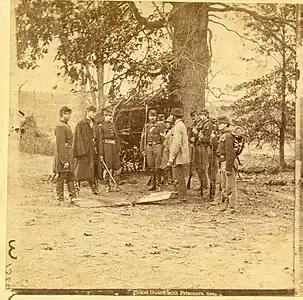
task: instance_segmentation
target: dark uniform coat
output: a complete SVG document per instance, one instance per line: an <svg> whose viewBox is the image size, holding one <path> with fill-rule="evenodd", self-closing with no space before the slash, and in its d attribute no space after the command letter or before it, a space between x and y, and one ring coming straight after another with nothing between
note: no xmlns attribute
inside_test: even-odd
<svg viewBox="0 0 303 300"><path fill-rule="evenodd" d="M219 140L218 145L218 150L217 150L219 158L220 158L220 162L222 162L226 161L226 171L231 172L235 166L236 152L234 148L234 139L231 133L227 130L222 135Z"/></svg>
<svg viewBox="0 0 303 300"><path fill-rule="evenodd" d="M120 148L120 142L118 133L116 127L113 123L104 121L103 123L99 125L99 150L100 156L103 156L106 164L109 169L115 170L119 170L121 167L120 159L119 154L121 149Z"/></svg>
<svg viewBox="0 0 303 300"><path fill-rule="evenodd" d="M146 154L147 164L149 168L152 172L156 171L161 168L161 166L163 146L162 144L164 140L164 128L160 128L160 125L157 123L147 123L144 128L142 132L140 146L140 150L141 152L146 151ZM146 141L146 146L145 144Z"/></svg>
<svg viewBox="0 0 303 300"><path fill-rule="evenodd" d="M75 177L76 181L92 181L96 178L100 177L99 170L100 166L99 155L99 131L98 126L94 121L92 128L89 119L83 118L76 126L74 136L74 148L73 146L74 157L76 158L75 169Z"/></svg>
<svg viewBox="0 0 303 300"><path fill-rule="evenodd" d="M73 173L74 172L74 168L73 145L73 134L71 129L69 125L65 122L60 120L54 131L56 138L56 145L55 152L53 169L54 173L65 172L69 172ZM64 168L64 163L69 163L69 168Z"/></svg>

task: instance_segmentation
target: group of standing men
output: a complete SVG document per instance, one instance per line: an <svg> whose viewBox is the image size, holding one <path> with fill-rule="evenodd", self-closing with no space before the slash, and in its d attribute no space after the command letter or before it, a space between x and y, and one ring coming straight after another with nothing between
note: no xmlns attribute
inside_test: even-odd
<svg viewBox="0 0 303 300"><path fill-rule="evenodd" d="M234 142L234 138L229 128L230 122L228 118L224 116L217 118L219 119L210 118L208 110L204 109L199 113L193 112L191 115L193 126L187 129L184 123L182 111L178 108L173 108L170 115L164 122L162 114L157 117L157 113L154 109L149 111L149 121L143 129L141 138L140 149L147 162L150 173L151 181L151 190L161 191L161 184L174 183L175 189L174 196L186 202L187 196L187 189L190 188L190 182L194 169L198 175L200 183L199 191L203 197L203 190L209 189L209 198L213 203L216 192L216 187L219 186L218 193L219 198L223 204L222 210L224 211L229 208L233 213L237 210L236 174L238 167L238 161ZM189 164L189 180L186 186L185 178L186 168ZM217 175L220 169L220 176Z"/></svg>
<svg viewBox="0 0 303 300"><path fill-rule="evenodd" d="M174 184L175 189L173 197L186 201L191 178L194 169L198 175L200 183L199 191L202 197L204 189L209 189L209 198L212 202L215 198L217 182L219 185L219 195L224 211L228 208L235 212L237 204L236 185L237 157L234 145L234 139L229 129L230 122L227 117L220 117L216 120L209 117L208 111L204 109L199 113L193 112L191 116L193 123L192 128L187 128L184 123L182 110L174 107L166 121L163 114L159 115L153 109L149 111L147 124L144 125L141 136L140 149L146 161L150 175L150 190L160 191L163 185ZM121 147L117 130L113 122L113 112L107 108L104 113L104 122L97 124L95 120L96 110L94 106L87 107L85 117L76 125L74 135L68 123L71 116L71 109L65 106L59 110L60 120L55 128L56 148L54 163L54 173L58 174L56 185L57 200L64 201L64 183L66 181L71 201L78 196L76 192L80 187L80 182L88 181L93 194L98 195L98 179L104 178L107 192L119 190L119 175L121 168L119 155ZM185 180L186 166L189 166L189 180L187 186ZM219 169L220 173L219 181L217 181Z"/></svg>
<svg viewBox="0 0 303 300"><path fill-rule="evenodd" d="M119 154L120 150L120 143L118 133L113 121L113 114L111 110L107 109L104 113L104 121L100 124L96 123L95 119L96 115L96 109L93 105L86 108L85 117L77 123L74 133L68 123L72 112L70 108L63 106L59 112L59 121L55 128L56 144L56 148L54 160L54 173L58 175L56 183L57 200L64 201L64 182L66 182L71 202L77 197L76 190L79 190L81 182L88 181L93 194L98 195L98 180L104 177L107 192L119 190L118 176L121 169Z"/></svg>

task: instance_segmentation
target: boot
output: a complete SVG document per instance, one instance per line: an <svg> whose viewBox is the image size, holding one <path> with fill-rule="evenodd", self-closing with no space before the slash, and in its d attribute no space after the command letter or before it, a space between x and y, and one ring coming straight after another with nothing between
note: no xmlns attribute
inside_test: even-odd
<svg viewBox="0 0 303 300"><path fill-rule="evenodd" d="M209 193L209 198L210 202L213 202L214 200L215 195L216 191L216 182L214 181L215 182L211 182Z"/></svg>
<svg viewBox="0 0 303 300"><path fill-rule="evenodd" d="M106 181L106 190L107 194L109 192L111 192L111 186L110 181L108 178Z"/></svg>
<svg viewBox="0 0 303 300"><path fill-rule="evenodd" d="M96 195L100 194L98 192L98 190L96 184L96 182L94 181L90 181L89 183L93 194Z"/></svg>
<svg viewBox="0 0 303 300"><path fill-rule="evenodd" d="M74 183L72 180L71 182L67 182L67 188L69 193L69 197L72 199L76 198L77 197L76 195Z"/></svg>
<svg viewBox="0 0 303 300"><path fill-rule="evenodd" d="M118 192L119 190L120 192L119 181L119 176L115 176L114 178L116 183L115 183L114 187L114 191Z"/></svg>
<svg viewBox="0 0 303 300"><path fill-rule="evenodd" d="M62 178L58 177L57 179L56 186L56 195L57 195L56 199L59 201L64 201L64 180Z"/></svg>
<svg viewBox="0 0 303 300"><path fill-rule="evenodd" d="M227 210L227 209L229 205L229 198L222 195L222 200L223 204L221 210L219 211L224 212Z"/></svg>
<svg viewBox="0 0 303 300"><path fill-rule="evenodd" d="M156 171L156 191L159 191L157 192L161 191L161 175L160 171Z"/></svg>
<svg viewBox="0 0 303 300"><path fill-rule="evenodd" d="M152 191L156 190L156 175L155 172L152 176L152 182L151 187L147 190Z"/></svg>

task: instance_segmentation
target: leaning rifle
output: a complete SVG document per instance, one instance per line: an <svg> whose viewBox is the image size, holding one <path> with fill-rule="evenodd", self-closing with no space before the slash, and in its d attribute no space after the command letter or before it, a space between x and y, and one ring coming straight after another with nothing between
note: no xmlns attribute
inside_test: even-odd
<svg viewBox="0 0 303 300"><path fill-rule="evenodd" d="M148 105L146 105L145 110L145 117L144 132L143 130L144 136L144 152L146 151L147 145L147 119L148 109ZM143 171L146 171L146 152L143 157Z"/></svg>
<svg viewBox="0 0 303 300"><path fill-rule="evenodd" d="M189 177L187 183L187 189L190 189L191 183L191 179L193 175L193 169L192 171L193 167L194 153L194 146L192 143L190 146L191 153L190 164Z"/></svg>
<svg viewBox="0 0 303 300"><path fill-rule="evenodd" d="M213 165L213 146L212 143L210 147L211 151L211 159L209 169L209 178L210 176L209 180L210 184L209 197L210 201L212 198L213 182L213 173L212 175L213 169L212 171Z"/></svg>
<svg viewBox="0 0 303 300"><path fill-rule="evenodd" d="M115 185L117 185L117 183L111 173L106 164L104 160L103 159L101 160L106 170L111 178Z"/></svg>

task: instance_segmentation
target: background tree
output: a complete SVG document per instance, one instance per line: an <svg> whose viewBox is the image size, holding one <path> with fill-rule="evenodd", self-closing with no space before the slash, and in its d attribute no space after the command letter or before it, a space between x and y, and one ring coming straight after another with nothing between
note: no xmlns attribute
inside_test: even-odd
<svg viewBox="0 0 303 300"><path fill-rule="evenodd" d="M96 69L98 74L98 64L109 64L114 72L109 93L118 103L127 102L130 97L123 97L116 91L121 90L122 83L127 79L134 85L129 90L129 96L140 90L142 96L153 86L165 87L171 102L182 106L186 119L190 121L189 114L191 110L199 110L205 106L205 91L208 87L207 80L212 59L212 39L213 33L210 27L211 23L223 26L226 30L230 30L219 15L230 12L238 12L242 17L247 16L268 29L273 40L279 41L295 54L294 49L285 42L271 29L273 24L282 24L286 27L295 28L294 22L283 15L276 15L275 11L264 14L260 13L259 6L244 5L238 4L213 3L163 2L154 4L154 9L148 16L144 16L135 2L105 2L101 5L94 6L94 2L66 1L53 0L49 1L39 0L32 2L22 0L17 10L17 27L19 62L21 67L30 67L45 53L50 42L59 39L60 45L57 60L63 61L65 74L83 87L88 82L90 92L98 92L102 83L102 77L92 80L91 68Z"/></svg>
<svg viewBox="0 0 303 300"><path fill-rule="evenodd" d="M259 145L265 142L269 142L274 147L279 146L280 167L283 168L285 164L284 151L285 141L293 140L295 135L295 103L296 57L294 52L296 39L296 33L294 28L289 26L282 22L277 22L273 21L271 25L265 25L261 23L249 16L245 16L245 27L246 31L253 39L258 41L255 50L264 56L270 56L276 63L274 69L267 75L236 86L233 91L243 91L244 95L230 107L236 120L248 130L248 134L251 142L255 142ZM282 4L272 4L261 4L257 7L264 16L273 11L278 18L295 22L296 14L295 5Z"/></svg>

